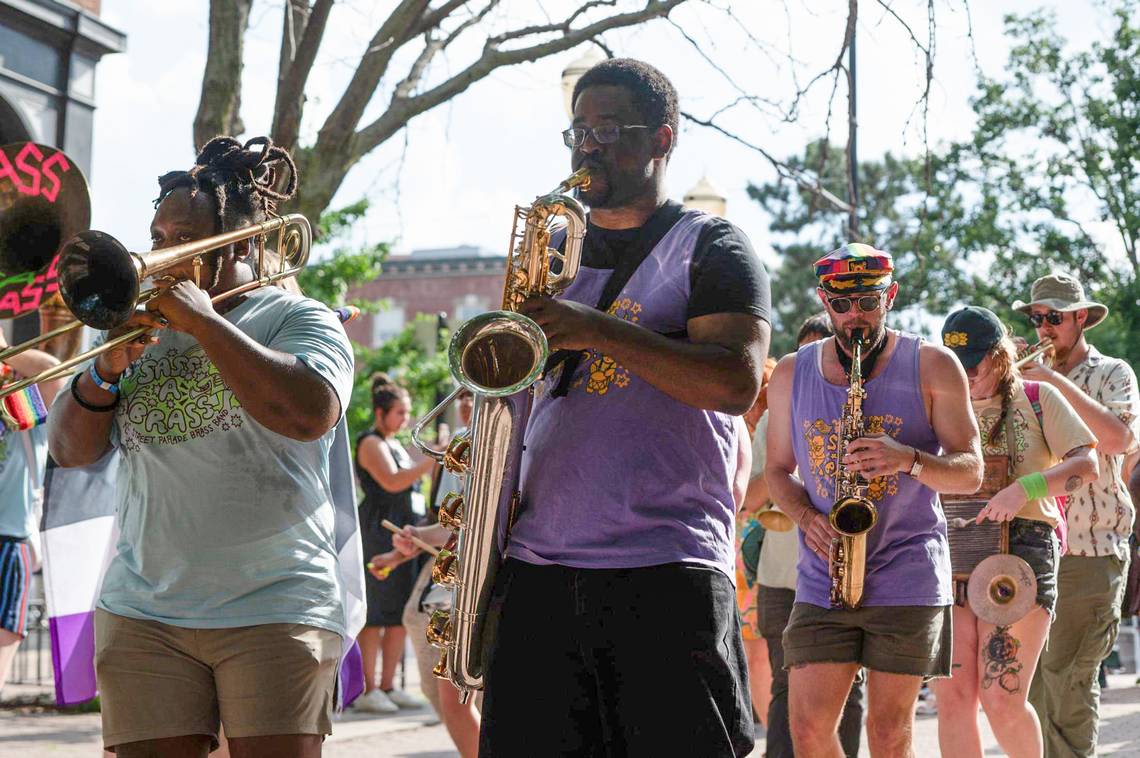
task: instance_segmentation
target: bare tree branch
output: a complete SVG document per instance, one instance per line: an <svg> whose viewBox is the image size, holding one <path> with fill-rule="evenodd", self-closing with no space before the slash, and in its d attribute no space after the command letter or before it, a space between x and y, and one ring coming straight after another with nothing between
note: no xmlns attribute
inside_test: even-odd
<svg viewBox="0 0 1140 758"><path fill-rule="evenodd" d="M294 38L300 37L287 64L285 62L286 43L283 39L281 74L278 81L277 96L271 134L276 142L291 150L295 147L298 139L304 103L304 90L324 34L333 0L317 0L311 9L307 8L307 0L289 0L285 11L286 31L292 30ZM303 6L305 13L296 12L298 6Z"/></svg>
<svg viewBox="0 0 1140 758"><path fill-rule="evenodd" d="M389 138L411 118L452 98L500 67L531 61L572 48L611 29L634 25L655 17L662 17L685 0L649 0L642 10L607 17L585 27L568 30L559 37L527 47L508 50L503 50L491 45L486 46L481 57L462 71L428 91L412 97L394 98L385 113L358 132L353 142L352 153L354 157L362 156ZM512 39L518 35L507 33L499 38Z"/></svg>
<svg viewBox="0 0 1140 758"><path fill-rule="evenodd" d="M781 177L795 182L801 189L826 202L836 209L845 213L850 212L852 206L824 188L818 178L811 178L798 169L780 160L763 148L753 143L717 124L712 119L702 119L682 110L682 117L695 124L712 129L732 140L758 153L770 163Z"/></svg>
<svg viewBox="0 0 1140 758"><path fill-rule="evenodd" d="M247 28L252 0L211 0L209 15L209 34L207 58L198 109L194 122L193 134L195 147L199 148L212 138L220 134L238 134L244 131L240 113L244 34Z"/></svg>
<svg viewBox="0 0 1140 758"><path fill-rule="evenodd" d="M385 72L395 52L406 39L405 33L428 8L430 0L401 0L373 37L350 82L337 104L325 121L318 135L317 151L346 143L351 139L354 131L367 105Z"/></svg>

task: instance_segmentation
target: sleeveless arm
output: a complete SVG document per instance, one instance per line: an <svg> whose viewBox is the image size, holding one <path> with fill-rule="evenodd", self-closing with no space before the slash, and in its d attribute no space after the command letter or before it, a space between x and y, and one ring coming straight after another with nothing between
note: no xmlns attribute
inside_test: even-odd
<svg viewBox="0 0 1140 758"><path fill-rule="evenodd" d="M402 469L398 467L390 450L375 436L369 436L360 442L357 457L358 463L377 483L381 488L390 493L402 492L412 486L434 466L434 460L425 459L407 469Z"/></svg>
<svg viewBox="0 0 1140 758"><path fill-rule="evenodd" d="M805 545L819 556L826 556L833 538L838 536L831 528L827 520L812 504L801 482L795 475L796 463L792 437L793 432L791 414L793 380L795 373L796 356L792 354L783 358L774 371L768 387L769 410L768 414L767 457L764 474L772 499L805 533Z"/></svg>

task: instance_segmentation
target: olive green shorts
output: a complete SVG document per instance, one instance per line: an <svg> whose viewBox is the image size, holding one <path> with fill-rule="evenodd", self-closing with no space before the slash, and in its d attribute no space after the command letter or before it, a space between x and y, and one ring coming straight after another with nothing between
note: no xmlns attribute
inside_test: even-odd
<svg viewBox="0 0 1140 758"><path fill-rule="evenodd" d="M783 635L785 668L814 663L857 663L873 671L927 677L945 677L950 675L952 652L951 606L881 606L863 607L856 610L829 609L805 603L796 602Z"/></svg>

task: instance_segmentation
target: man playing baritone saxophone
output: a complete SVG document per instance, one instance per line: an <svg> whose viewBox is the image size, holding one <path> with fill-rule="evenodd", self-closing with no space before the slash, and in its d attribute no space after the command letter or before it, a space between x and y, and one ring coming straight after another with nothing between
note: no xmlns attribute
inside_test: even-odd
<svg viewBox="0 0 1140 758"><path fill-rule="evenodd" d="M807 345L781 361L771 380L766 476L773 499L801 528L796 601L782 640L789 674L791 731L797 757L843 756L836 732L847 693L860 666L868 668L868 743L872 755L911 755L914 705L923 677L950 675L952 586L945 520L939 503L938 492L973 493L980 487L983 471L978 428L971 411L966 376L951 351L885 327L885 318L898 292L890 254L853 242L817 260L818 294L831 319L836 336ZM867 534L864 595L858 608L831 607L828 551L838 535L827 519L836 496L836 465L866 478L866 494L877 510L877 521ZM866 335L862 357L864 435L838 451L842 412L849 395L853 334L858 329Z"/></svg>
<svg viewBox="0 0 1140 758"><path fill-rule="evenodd" d="M571 351L578 364L564 363L539 384L521 461L522 502L492 599L502 613L486 677L481 756L615 755L746 756L754 745L748 682L734 591L734 524L733 475L738 466L737 418L755 402L769 342L769 289L767 275L743 233L721 218L683 209L665 198L665 171L677 131L677 93L659 70L638 61L615 58L589 69L574 88L574 124L564 135L574 169L589 167L592 186L580 195L591 210L580 273L559 299L533 298L520 309L541 324L553 348ZM595 308L605 285L640 249L647 254L605 313ZM655 226L661 235L655 245L646 240Z"/></svg>

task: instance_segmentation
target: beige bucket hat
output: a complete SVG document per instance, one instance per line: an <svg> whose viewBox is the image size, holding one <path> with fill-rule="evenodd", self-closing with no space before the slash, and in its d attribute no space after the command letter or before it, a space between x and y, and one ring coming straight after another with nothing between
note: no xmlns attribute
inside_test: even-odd
<svg viewBox="0 0 1140 758"><path fill-rule="evenodd" d="M1090 329L1103 321L1109 311L1105 305L1086 299L1083 287L1076 278L1066 273L1055 273L1037 279L1031 286L1031 299L1028 303L1017 299L1013 304L1013 309L1027 315L1031 314L1031 307L1036 305L1047 307L1060 312L1070 312L1086 308L1089 313L1084 329Z"/></svg>

